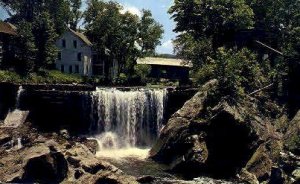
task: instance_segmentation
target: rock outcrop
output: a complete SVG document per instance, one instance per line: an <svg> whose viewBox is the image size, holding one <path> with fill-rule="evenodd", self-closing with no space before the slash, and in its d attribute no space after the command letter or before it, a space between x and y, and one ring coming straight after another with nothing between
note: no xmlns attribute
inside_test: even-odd
<svg viewBox="0 0 300 184"><path fill-rule="evenodd" d="M251 178L251 182L256 181L265 181L271 174L273 163L279 156L282 146L280 140L281 136L276 132L269 119L263 117L258 111L254 103L250 103L230 105L226 100L222 100L215 105L211 106L208 95L212 95L217 85L217 81L213 80L204 85L196 95L190 100L177 112L172 116L162 131L159 139L150 152L150 157L155 160L169 165L171 171L180 173L189 178L195 177L204 174L219 178L233 177L238 174L245 176L244 178ZM242 168L244 172L241 174Z"/></svg>
<svg viewBox="0 0 300 184"><path fill-rule="evenodd" d="M16 183L93 183L113 184L115 183L122 184L133 184L138 183L136 178L125 174L120 170L114 166L96 157L92 152L96 149L94 141L81 138L72 138L63 134L37 132L34 128L30 127L30 123L25 123L19 128L0 128L0 183L7 183L11 182ZM17 148L14 142L18 137L21 141L23 147Z"/></svg>
<svg viewBox="0 0 300 184"><path fill-rule="evenodd" d="M284 136L284 144L287 149L292 152L296 154L300 155L300 110L293 119L293 120L288 123L287 130Z"/></svg>

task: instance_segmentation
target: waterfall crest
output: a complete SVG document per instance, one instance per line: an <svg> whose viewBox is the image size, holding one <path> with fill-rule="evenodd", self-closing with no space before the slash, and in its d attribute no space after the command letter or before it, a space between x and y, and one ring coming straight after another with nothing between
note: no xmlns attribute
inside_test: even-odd
<svg viewBox="0 0 300 184"><path fill-rule="evenodd" d="M164 109L167 96L167 90L163 89L133 89L125 91L114 88L96 88L98 89L91 94L92 102L91 118L93 121L91 128L91 132L94 138L96 138L99 144L100 150L111 149L117 149L135 147L147 147L151 146L158 136L164 119Z"/></svg>
<svg viewBox="0 0 300 184"><path fill-rule="evenodd" d="M11 127L15 128L19 126L21 124L25 122L28 116L29 112L27 111L23 111L19 109L20 107L20 100L21 96L24 91L23 87L21 86L20 86L17 92L16 97L16 102L15 109L13 111L9 111L4 121L4 125L1 126L4 127Z"/></svg>

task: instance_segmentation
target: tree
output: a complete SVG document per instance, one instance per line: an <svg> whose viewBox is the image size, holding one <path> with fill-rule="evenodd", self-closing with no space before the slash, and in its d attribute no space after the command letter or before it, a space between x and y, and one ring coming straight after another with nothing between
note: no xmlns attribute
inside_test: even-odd
<svg viewBox="0 0 300 184"><path fill-rule="evenodd" d="M40 16L36 17L36 18L33 23L33 27L32 31L35 39L35 44L38 50L37 49L37 54L35 66L35 71L36 71L41 68L52 68L56 58L57 54L57 50L55 46L55 42L57 38L57 35L54 28L55 27L53 21L50 17L49 13L45 12L43 12Z"/></svg>
<svg viewBox="0 0 300 184"><path fill-rule="evenodd" d="M160 43L160 39L163 31L160 25L153 19L150 11L143 10L144 14L141 19L136 15L126 12L121 13L123 8L120 4L113 2L107 2L95 0L91 0L88 5L88 9L84 12L86 34L91 39L94 44L95 48L100 56L106 56L107 60L111 62L116 59L119 64L119 69L118 73L126 73L127 78L131 78L134 74L134 66L136 63L136 59L147 53L153 53L156 46Z"/></svg>
<svg viewBox="0 0 300 184"><path fill-rule="evenodd" d="M180 33L188 33L194 37L194 38L199 40L203 38L212 38L213 42L212 41L214 50L219 47L224 43L224 39L231 37L234 32L240 29L247 29L253 27L253 13L252 9L248 6L244 0L217 0L219 1L211 0L175 0L174 5L170 8L169 12L172 16L176 23L176 27L174 31Z"/></svg>
<svg viewBox="0 0 300 184"><path fill-rule="evenodd" d="M55 32L59 35L63 34L66 31L68 23L72 20L74 19L73 11L76 11L71 8L70 3L68 0L53 0L49 1L46 1L45 7L46 5L45 11L49 13L51 20L54 24ZM75 24L76 23L72 24L75 25Z"/></svg>
<svg viewBox="0 0 300 184"><path fill-rule="evenodd" d="M17 72L23 75L26 75L34 71L35 64L34 60L35 61L37 49L36 49L34 41L34 37L32 33L32 24L25 21L21 21L23 22L19 22L18 27L22 27L22 29L18 29L18 36L14 43L16 56L14 65L16 66Z"/></svg>
<svg viewBox="0 0 300 184"><path fill-rule="evenodd" d="M141 47L141 51L143 55L154 55L155 53L155 48L159 45L161 44L160 39L161 39L164 32L163 27L162 29L163 26L153 19L151 11L147 10L142 10L142 16L139 25L138 30L139 28L139 38L138 43L139 43Z"/></svg>
<svg viewBox="0 0 300 184"><path fill-rule="evenodd" d="M70 11L71 15L70 20L70 28L74 30L78 30L77 29L78 24L82 18L83 13L82 12L80 9L82 5L82 0L69 0L70 2Z"/></svg>

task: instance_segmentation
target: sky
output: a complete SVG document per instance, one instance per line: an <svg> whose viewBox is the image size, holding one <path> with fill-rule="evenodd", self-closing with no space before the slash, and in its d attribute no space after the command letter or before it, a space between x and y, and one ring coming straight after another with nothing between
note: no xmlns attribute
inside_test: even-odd
<svg viewBox="0 0 300 184"><path fill-rule="evenodd" d="M116 1L123 5L124 9L134 14L141 15L141 10L143 9L147 9L151 10L152 13L155 20L162 24L165 32L164 33L163 38L161 41L162 45L157 47L157 52L160 53L172 54L173 53L173 49L172 40L176 37L176 33L172 32L175 27L175 23L170 19L170 15L167 12L169 8L172 4L174 0L114 0ZM4 20L8 16L4 10L0 7L0 19ZM83 9L87 6L84 2Z"/></svg>

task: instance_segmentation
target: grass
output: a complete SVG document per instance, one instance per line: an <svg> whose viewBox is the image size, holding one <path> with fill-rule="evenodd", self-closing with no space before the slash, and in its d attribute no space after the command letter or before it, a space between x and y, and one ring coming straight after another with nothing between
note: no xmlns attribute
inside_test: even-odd
<svg viewBox="0 0 300 184"><path fill-rule="evenodd" d="M62 73L59 71L54 70L48 71L42 71L38 73L32 73L25 77L21 76L14 72L10 71L6 71L0 70L0 82L22 83L39 84L64 84L79 83L83 83L84 79L80 76L79 75Z"/></svg>

